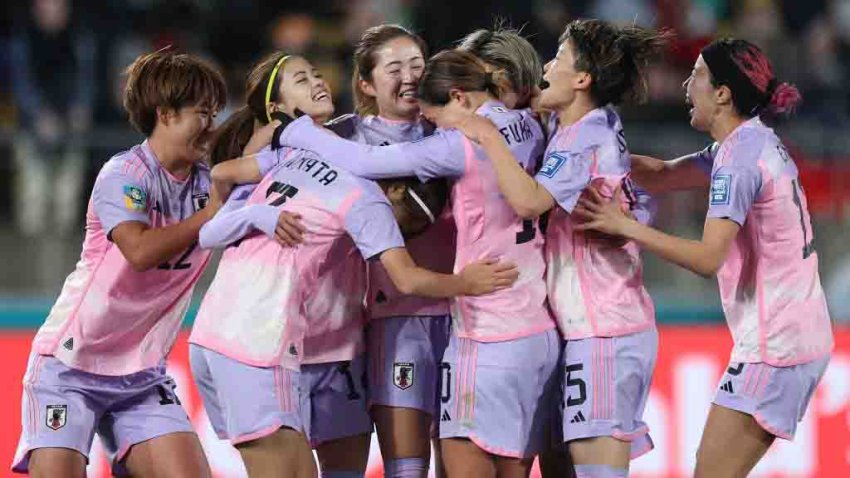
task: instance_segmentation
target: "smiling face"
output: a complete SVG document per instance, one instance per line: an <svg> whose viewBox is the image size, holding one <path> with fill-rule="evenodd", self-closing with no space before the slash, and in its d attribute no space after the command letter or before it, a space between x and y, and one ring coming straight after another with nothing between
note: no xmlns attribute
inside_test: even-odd
<svg viewBox="0 0 850 478"><path fill-rule="evenodd" d="M294 112L296 108L315 120L322 122L329 120L333 116L334 107L330 89L320 73L310 62L300 56L292 56L286 60L278 74L280 78L278 89L279 102L267 105L273 111L282 111L287 114L294 117Z"/></svg>
<svg viewBox="0 0 850 478"><path fill-rule="evenodd" d="M571 40L567 40L560 45L556 57L544 66L544 79L549 85L540 92L540 107L547 110L554 111L565 109L573 103L579 90L589 90L591 78L587 72L580 72L575 69L576 58L574 49Z"/></svg>
<svg viewBox="0 0 850 478"><path fill-rule="evenodd" d="M371 73L371 82L361 78L358 85L362 92L367 95L375 98L380 115L390 119L399 120L410 120L415 118L419 112L419 105L416 98L416 91L424 69L425 61L423 54L418 44L412 39L406 36L400 36L384 42L375 52L376 64Z"/></svg>
<svg viewBox="0 0 850 478"><path fill-rule="evenodd" d="M691 126L697 130L706 132L710 130L727 96L731 99L731 92L728 91L728 87L722 86L717 88L712 84L710 71L701 54L697 59L691 74L683 84L686 94L686 103L691 107L689 111Z"/></svg>
<svg viewBox="0 0 850 478"><path fill-rule="evenodd" d="M178 157L189 162L196 162L204 158L208 153L210 140L212 136L212 128L217 109L208 105L197 105L189 107L183 107L177 110L158 109L158 121L156 127L160 134L169 144L169 149Z"/></svg>

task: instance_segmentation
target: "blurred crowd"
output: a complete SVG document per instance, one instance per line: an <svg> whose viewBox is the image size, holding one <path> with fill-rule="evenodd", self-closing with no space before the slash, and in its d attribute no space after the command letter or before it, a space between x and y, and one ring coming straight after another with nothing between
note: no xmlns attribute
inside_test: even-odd
<svg viewBox="0 0 850 478"><path fill-rule="evenodd" d="M263 54L274 49L306 54L323 72L333 88L338 114L351 111L350 75L352 46L366 27L387 21L407 25L423 36L434 53L475 29L499 25L521 28L546 62L555 54L558 38L570 18L595 17L613 21L674 30L676 37L663 62L651 68L649 104L624 110L631 149L661 155L685 153L673 139L659 141L655 131L668 132L664 138L701 138L687 128L682 84L700 48L715 36L730 35L752 40L767 51L780 77L799 86L806 100L792 128L806 133L797 144L800 154L816 164L850 163L850 139L836 133L850 125L850 61L850 0L296 0L23 0L4 3L0 28L0 228L28 236L80 234L85 199L100 165L114 153L140 140L127 124L121 105L123 70L138 54L169 46L209 58L224 70L233 104L239 101L247 67ZM675 227L688 227L704 202L665 205ZM827 231L844 218L842 207L828 215ZM685 140L687 147L704 145L705 138ZM827 183L835 187L836 176L826 169ZM837 195L847 188L839 182Z"/></svg>

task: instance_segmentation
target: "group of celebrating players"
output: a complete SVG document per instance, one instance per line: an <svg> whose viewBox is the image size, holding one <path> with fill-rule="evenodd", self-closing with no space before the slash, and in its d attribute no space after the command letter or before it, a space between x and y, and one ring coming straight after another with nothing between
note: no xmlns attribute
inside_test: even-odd
<svg viewBox="0 0 850 478"><path fill-rule="evenodd" d="M801 97L794 87L777 80L767 59L753 43L720 39L704 47L684 85L692 126L714 140L705 150L670 161L630 154L615 105L643 99L646 66L665 49L668 32L580 19L566 25L556 57L544 65L528 41L514 30L478 30L430 58L423 40L403 27L385 24L367 29L355 47L352 84L357 113L334 118L333 96L319 72L302 56L273 52L253 66L245 85L245 103L217 128L213 119L225 103L225 83L215 67L191 55L161 51L140 56L129 68L123 106L146 140L105 162L92 191L81 258L33 342L22 396L22 433L12 470L38 477L83 476L93 437L98 432L120 476L210 477L209 465L163 364L190 304L193 290L215 248L224 250L189 337L192 371L213 429L237 448L250 476L364 477L373 428L377 431L386 477L427 477L432 447L438 475L526 477L538 455L544 476L626 477L630 460L653 448L643 415L659 345L653 303L643 284L640 251L646 250L702 276L716 276L735 347L705 425L694 475L701 477L745 477L777 437L790 440L829 361L833 334L820 281L807 202L793 161L769 125L789 115ZM708 188L708 211L701 240L678 238L652 228L655 194L686 188Z"/></svg>

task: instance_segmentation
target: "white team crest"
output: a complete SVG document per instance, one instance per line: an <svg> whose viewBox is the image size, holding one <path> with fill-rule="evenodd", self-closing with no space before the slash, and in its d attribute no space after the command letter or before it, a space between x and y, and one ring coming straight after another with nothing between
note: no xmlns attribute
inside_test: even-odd
<svg viewBox="0 0 850 478"><path fill-rule="evenodd" d="M404 390L412 386L414 382L414 372L415 368L413 363L397 362L393 366L393 382L396 387L402 390Z"/></svg>
<svg viewBox="0 0 850 478"><path fill-rule="evenodd" d="M47 405L46 410L46 426L51 429L56 430L65 426L67 418L67 405Z"/></svg>

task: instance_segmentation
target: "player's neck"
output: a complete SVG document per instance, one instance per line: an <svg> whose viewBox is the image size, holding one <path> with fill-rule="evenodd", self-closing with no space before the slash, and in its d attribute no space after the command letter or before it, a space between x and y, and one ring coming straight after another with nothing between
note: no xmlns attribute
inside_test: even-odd
<svg viewBox="0 0 850 478"><path fill-rule="evenodd" d="M712 124L709 132L712 138L719 143L721 143L736 129L747 120L736 114L734 115L719 115Z"/></svg>
<svg viewBox="0 0 850 478"><path fill-rule="evenodd" d="M191 159L188 159L178 154L178 150L171 145L161 136L154 133L148 138L148 143L156 158L165 170L173 176L181 180L187 178L191 173L194 163Z"/></svg>
<svg viewBox="0 0 850 478"><path fill-rule="evenodd" d="M493 96L486 92L471 91L473 92L467 92L467 97L469 101L469 110L473 111L477 111L480 107L489 101L494 100Z"/></svg>
<svg viewBox="0 0 850 478"><path fill-rule="evenodd" d="M569 126L577 122L589 112L597 108L597 106L590 98L583 95L577 95L573 102L557 111L558 115L559 126Z"/></svg>

